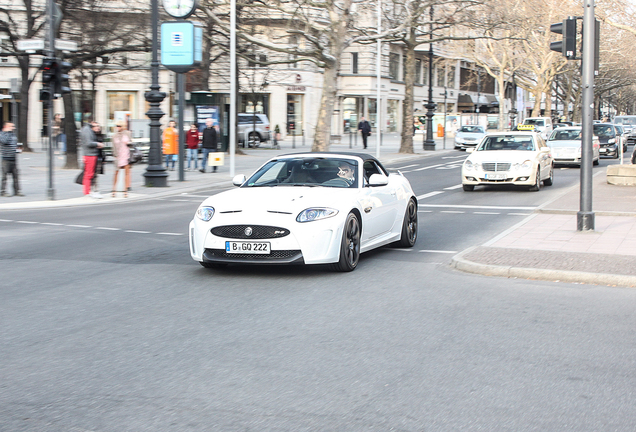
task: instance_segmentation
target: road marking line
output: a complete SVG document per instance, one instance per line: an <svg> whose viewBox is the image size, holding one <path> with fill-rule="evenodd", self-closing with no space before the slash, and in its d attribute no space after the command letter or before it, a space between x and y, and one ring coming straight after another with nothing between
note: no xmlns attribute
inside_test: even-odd
<svg viewBox="0 0 636 432"><path fill-rule="evenodd" d="M151 234L151 232L147 231L129 230L126 230L125 232L130 233L148 234Z"/></svg>
<svg viewBox="0 0 636 432"><path fill-rule="evenodd" d="M474 214L491 215L498 215L502 213L498 212L482 212L476 211L472 213Z"/></svg>
<svg viewBox="0 0 636 432"><path fill-rule="evenodd" d="M426 207L449 208L458 208L473 209L496 210L526 210L533 211L538 207L522 207L490 206L465 205L455 205L433 204L417 204Z"/></svg>
<svg viewBox="0 0 636 432"><path fill-rule="evenodd" d="M430 210L418 210L418 213L431 213L434 211Z"/></svg>
<svg viewBox="0 0 636 432"><path fill-rule="evenodd" d="M95 227L95 229L102 230L118 231L122 229L119 228L105 227Z"/></svg>
<svg viewBox="0 0 636 432"><path fill-rule="evenodd" d="M420 250L417 252L424 253L434 253L451 254L456 254L459 252L455 251L437 250Z"/></svg>
<svg viewBox="0 0 636 432"><path fill-rule="evenodd" d="M419 168L412 171L420 171L434 168L446 165L444 164L439 164L435 165Z"/></svg>
<svg viewBox="0 0 636 432"><path fill-rule="evenodd" d="M63 224L59 223L41 223L42 225L53 226L63 226Z"/></svg>
<svg viewBox="0 0 636 432"><path fill-rule="evenodd" d="M523 216L528 216L531 214L529 213L508 213L508 215Z"/></svg>
<svg viewBox="0 0 636 432"><path fill-rule="evenodd" d="M85 228L91 228L91 226L81 225L64 225L68 227Z"/></svg>
<svg viewBox="0 0 636 432"><path fill-rule="evenodd" d="M402 167L396 168L394 169L400 170L408 168L415 167L419 166L419 164L412 164L414 165L409 165Z"/></svg>
<svg viewBox="0 0 636 432"><path fill-rule="evenodd" d="M445 190L452 190L462 188L463 185L461 184L453 186L445 188L443 189Z"/></svg>
<svg viewBox="0 0 636 432"><path fill-rule="evenodd" d="M463 158L467 158L467 155L460 155L456 156L447 156L441 158L443 159L452 159Z"/></svg>
<svg viewBox="0 0 636 432"><path fill-rule="evenodd" d="M185 234L179 233L175 233L159 232L161 233L157 233L157 235L161 235L176 236L180 236Z"/></svg>
<svg viewBox="0 0 636 432"><path fill-rule="evenodd" d="M0 222L15 222L12 220L0 219Z"/></svg>
<svg viewBox="0 0 636 432"><path fill-rule="evenodd" d="M442 191L434 191L423 195L417 196L417 199L420 200L430 197L440 194L445 193Z"/></svg>
<svg viewBox="0 0 636 432"><path fill-rule="evenodd" d="M442 211L439 212L442 213L448 213L459 214L463 214L466 212L464 211L452 211L448 210L446 211L442 210Z"/></svg>
<svg viewBox="0 0 636 432"><path fill-rule="evenodd" d="M29 221L15 221L16 223L25 224L36 224L39 222Z"/></svg>

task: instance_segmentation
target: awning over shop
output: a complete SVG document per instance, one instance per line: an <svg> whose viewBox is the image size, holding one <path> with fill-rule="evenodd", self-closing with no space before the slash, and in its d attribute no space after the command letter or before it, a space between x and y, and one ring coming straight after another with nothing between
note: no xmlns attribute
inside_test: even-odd
<svg viewBox="0 0 636 432"><path fill-rule="evenodd" d="M458 106L474 106L474 103L470 95L466 94L459 94L458 97Z"/></svg>
<svg viewBox="0 0 636 432"><path fill-rule="evenodd" d="M497 96L487 95L486 96L487 102L489 106L493 106L494 107L499 106L499 103L496 97Z"/></svg>

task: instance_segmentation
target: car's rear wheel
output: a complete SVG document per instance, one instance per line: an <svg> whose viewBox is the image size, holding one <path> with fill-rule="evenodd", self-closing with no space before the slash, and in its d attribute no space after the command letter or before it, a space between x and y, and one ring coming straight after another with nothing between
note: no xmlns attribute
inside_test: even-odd
<svg viewBox="0 0 636 432"><path fill-rule="evenodd" d="M248 138L248 147L252 147L257 148L260 144L260 138L259 134L255 132L250 132Z"/></svg>
<svg viewBox="0 0 636 432"><path fill-rule="evenodd" d="M354 270L358 264L360 253L360 239L361 235L360 224L357 216L353 213L349 213L344 226L340 250L340 257L338 262L332 265L332 268L337 271L348 272Z"/></svg>
<svg viewBox="0 0 636 432"><path fill-rule="evenodd" d="M529 188L530 191L539 191L540 189L541 180L540 179L541 175L540 174L540 167L537 167L536 175L535 177L535 181L534 185Z"/></svg>
<svg viewBox="0 0 636 432"><path fill-rule="evenodd" d="M475 186L474 185L470 185L464 184L462 186L464 191L473 191Z"/></svg>
<svg viewBox="0 0 636 432"><path fill-rule="evenodd" d="M543 184L546 186L552 186L553 184L553 164L550 168L550 174L548 178L543 181Z"/></svg>
<svg viewBox="0 0 636 432"><path fill-rule="evenodd" d="M418 220L417 205L414 199L410 199L405 212L400 240L396 244L397 247L409 248L414 246L417 240Z"/></svg>

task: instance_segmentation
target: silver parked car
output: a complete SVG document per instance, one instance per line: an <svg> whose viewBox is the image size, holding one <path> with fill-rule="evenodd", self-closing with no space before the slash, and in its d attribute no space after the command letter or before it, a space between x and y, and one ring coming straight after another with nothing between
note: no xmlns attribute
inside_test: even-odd
<svg viewBox="0 0 636 432"><path fill-rule="evenodd" d="M262 142L270 141L270 123L266 114L239 113L238 116L237 129L238 139L243 147L258 147Z"/></svg>
<svg viewBox="0 0 636 432"><path fill-rule="evenodd" d="M580 166L582 153L581 149L582 143L582 127L562 127L554 130L546 143L550 147L553 159L555 164L570 164ZM600 146L598 137L593 136L593 165L598 165L600 157Z"/></svg>
<svg viewBox="0 0 636 432"><path fill-rule="evenodd" d="M474 148L481 140L485 136L486 132L485 127L480 125L463 125L456 133L454 143L454 149L465 149L470 147Z"/></svg>

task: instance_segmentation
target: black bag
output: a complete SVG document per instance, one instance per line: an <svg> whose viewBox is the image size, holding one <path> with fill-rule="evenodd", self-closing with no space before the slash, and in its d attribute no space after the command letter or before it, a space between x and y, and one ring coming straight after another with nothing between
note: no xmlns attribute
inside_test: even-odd
<svg viewBox="0 0 636 432"><path fill-rule="evenodd" d="M82 169L82 170L77 176L75 179L75 183L82 185L83 183L84 173L84 169Z"/></svg>
<svg viewBox="0 0 636 432"><path fill-rule="evenodd" d="M134 164L142 161L143 157L143 156L140 150L135 146L131 146L130 149L129 164Z"/></svg>

